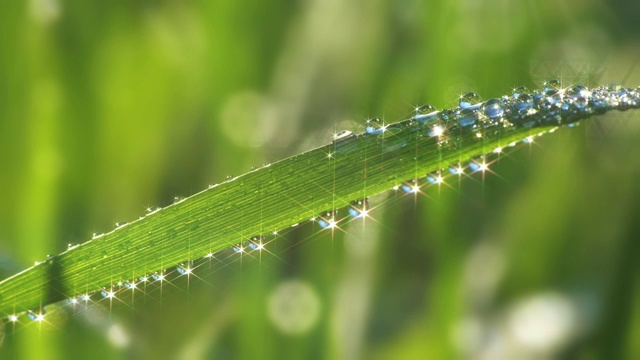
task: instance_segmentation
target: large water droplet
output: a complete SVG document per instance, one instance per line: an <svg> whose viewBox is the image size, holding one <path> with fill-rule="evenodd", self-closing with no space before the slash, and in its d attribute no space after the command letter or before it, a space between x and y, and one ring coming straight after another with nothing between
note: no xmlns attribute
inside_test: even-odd
<svg viewBox="0 0 640 360"><path fill-rule="evenodd" d="M335 219L337 214L337 210L333 210L335 211L329 211L324 213L318 220L318 225L324 229L331 229L336 227L337 223Z"/></svg>
<svg viewBox="0 0 640 360"><path fill-rule="evenodd" d="M512 92L514 100L515 99L517 99L521 96L525 94L529 94L531 93L530 89L525 86L521 86L514 88Z"/></svg>
<svg viewBox="0 0 640 360"><path fill-rule="evenodd" d="M164 281L165 279L165 274L162 272L154 272L151 276L151 278L155 281Z"/></svg>
<svg viewBox="0 0 640 360"><path fill-rule="evenodd" d="M366 198L365 199L359 200L358 200L351 202L349 209L349 213L353 218L357 218L366 216L368 212L368 202Z"/></svg>
<svg viewBox="0 0 640 360"><path fill-rule="evenodd" d="M264 237L262 236L255 236L251 238L248 244L249 248L252 250L262 250L264 246L263 239L264 241Z"/></svg>
<svg viewBox="0 0 640 360"><path fill-rule="evenodd" d="M350 131L348 130L342 130L333 136L333 139L332 143L336 144L356 137L357 136Z"/></svg>
<svg viewBox="0 0 640 360"><path fill-rule="evenodd" d="M585 86L581 85L575 85L565 90L565 95L573 99L575 99L578 97L588 98L591 94L590 92Z"/></svg>
<svg viewBox="0 0 640 360"><path fill-rule="evenodd" d="M382 119L378 118L375 118L367 120L365 131L370 134L374 134L381 133L383 130L384 122Z"/></svg>
<svg viewBox="0 0 640 360"><path fill-rule="evenodd" d="M459 102L459 107L463 109L477 108L479 107L481 102L482 102L482 99L477 93L473 92L468 92L460 97Z"/></svg>
<svg viewBox="0 0 640 360"><path fill-rule="evenodd" d="M45 315L44 309L38 312L37 312L30 310L27 313L28 318L32 320L33 321L40 322L44 321Z"/></svg>
<svg viewBox="0 0 640 360"><path fill-rule="evenodd" d="M555 90L557 91L561 89L561 83L559 80L555 79L551 79L546 81L543 83L543 91L545 92Z"/></svg>
<svg viewBox="0 0 640 360"><path fill-rule="evenodd" d="M476 124L478 120L478 116L477 111L471 108L465 108L458 113L457 118L458 124L462 127L472 126Z"/></svg>
<svg viewBox="0 0 640 360"><path fill-rule="evenodd" d="M492 119L498 118L502 117L504 113L504 109L502 100L495 98L486 101L483 106L484 111L485 115Z"/></svg>
<svg viewBox="0 0 640 360"><path fill-rule="evenodd" d="M432 121L438 117L438 110L434 107L430 105L426 104L421 106L416 109L416 114L413 119L418 121L422 124L428 123Z"/></svg>
<svg viewBox="0 0 640 360"><path fill-rule="evenodd" d="M105 298L111 299L115 297L115 293L112 288L108 289L103 287L100 292L101 296Z"/></svg>
<svg viewBox="0 0 640 360"><path fill-rule="evenodd" d="M184 263L179 265L176 267L177 272L181 275L188 275L192 273L192 269L190 264L188 263Z"/></svg>
<svg viewBox="0 0 640 360"><path fill-rule="evenodd" d="M426 179L429 183L434 184L440 184L443 182L443 178L440 173L441 172L435 172L426 176Z"/></svg>

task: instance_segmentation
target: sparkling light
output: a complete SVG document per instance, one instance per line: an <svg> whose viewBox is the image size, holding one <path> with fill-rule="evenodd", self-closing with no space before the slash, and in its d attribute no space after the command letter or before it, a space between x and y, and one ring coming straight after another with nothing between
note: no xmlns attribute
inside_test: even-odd
<svg viewBox="0 0 640 360"><path fill-rule="evenodd" d="M70 298L69 301L71 304L75 304L74 305L78 303L78 299L76 298Z"/></svg>
<svg viewBox="0 0 640 360"><path fill-rule="evenodd" d="M260 243L259 243L257 244L256 245L255 250L258 250L259 251L263 249L264 248L264 244Z"/></svg>
<svg viewBox="0 0 640 360"><path fill-rule="evenodd" d="M487 168L489 168L487 163L483 162L479 165L479 169L484 172L485 171L489 169Z"/></svg>
<svg viewBox="0 0 640 360"><path fill-rule="evenodd" d="M438 125L437 125L433 127L433 132L432 132L434 136L442 136L444 133L444 128Z"/></svg>
<svg viewBox="0 0 640 360"><path fill-rule="evenodd" d="M86 302L90 300L90 295L86 294L84 294L80 296L80 299Z"/></svg>
<svg viewBox="0 0 640 360"><path fill-rule="evenodd" d="M464 169L462 167L458 167L457 169L456 167L456 174L460 175L464 174Z"/></svg>
<svg viewBox="0 0 640 360"><path fill-rule="evenodd" d="M44 314L40 313L41 314L37 314L34 320L34 321L39 322L45 321L44 320L45 317Z"/></svg>
<svg viewBox="0 0 640 360"><path fill-rule="evenodd" d="M502 147L497 147L499 148L496 148L493 152L497 154L500 154L501 153L503 149Z"/></svg>
<svg viewBox="0 0 640 360"><path fill-rule="evenodd" d="M9 321L14 323L18 321L18 316L14 314L14 315L7 316Z"/></svg>

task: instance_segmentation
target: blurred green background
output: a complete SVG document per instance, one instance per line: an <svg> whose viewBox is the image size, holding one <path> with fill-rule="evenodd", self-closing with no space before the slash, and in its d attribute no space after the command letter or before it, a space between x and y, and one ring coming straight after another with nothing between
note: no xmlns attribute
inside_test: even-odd
<svg viewBox="0 0 640 360"><path fill-rule="evenodd" d="M334 130L361 131L365 118L376 116L392 121L407 118L414 107L427 102L440 108L456 105L457 95L473 90L488 98L507 94L517 85L535 87L548 78L594 86L617 82L636 87L640 80L640 3L629 1L444 1L392 0L152 1L11 0L0 3L0 274L3 278L112 226L115 222L135 220L149 206L166 206L176 196L187 196L259 164L272 162L328 142ZM640 113L613 113L539 139L498 161L484 180L476 175L416 199L391 193L370 200L379 205L364 228L356 224L332 236L308 224L285 232L260 259L215 260L196 271L199 277L148 290L111 304L98 300L86 307L61 304L49 308L46 323L5 324L0 351L1 359L161 359L437 359L640 358Z"/></svg>

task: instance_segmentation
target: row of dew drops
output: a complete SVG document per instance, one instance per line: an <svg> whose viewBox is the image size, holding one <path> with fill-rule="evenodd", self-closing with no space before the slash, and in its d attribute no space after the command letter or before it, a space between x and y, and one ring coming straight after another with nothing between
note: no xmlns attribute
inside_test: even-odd
<svg viewBox="0 0 640 360"><path fill-rule="evenodd" d="M640 87L633 89L617 85L589 89L581 84L563 88L558 80L551 80L544 83L541 89L532 91L523 86L513 89L512 95L485 101L476 93L472 92L461 95L457 108L438 110L430 105L423 105L415 109L415 115L408 120L387 125L383 120L376 118L367 121L364 136L379 136L395 129L418 128L428 137L437 139L440 145L446 144L448 133L474 132L479 139L487 129L531 128L566 125L572 127L580 120L594 114L600 114L613 109L622 111L640 107ZM120 291L137 289L140 284L166 281L169 274L165 269L133 280L119 281L115 285L67 299L70 304L88 303L98 292L103 299L114 299ZM485 172L489 166L488 156L502 153L503 148L499 147L489 153L463 164L458 163L428 174L423 178L427 184L436 185L443 184L446 176L453 175L461 176L467 172ZM265 236L259 235L237 244L224 251L239 254L265 250ZM338 216L338 210L331 210L309 219L323 229L335 229L342 220ZM368 217L369 210L367 198L351 202L348 211L349 217L355 219ZM393 187L393 190L402 190L408 194L420 192L422 179L412 179ZM196 267L193 260L174 266L177 276L191 275ZM335 134L333 144L337 147L358 136L347 130ZM45 307L37 311L26 311L27 318L39 323L45 320ZM19 314L13 314L6 317L9 322L16 323L19 319ZM156 214L161 208L147 208L146 216ZM533 137L528 135L522 142L531 144ZM214 259L214 253L208 253L201 259ZM186 198L176 197L173 204L181 203ZM78 244L68 244L68 251L75 249ZM116 224L116 230L128 224L121 222ZM101 238L104 234L94 234L93 239ZM225 181L233 181L235 177L229 176ZM510 147L517 145L513 142L506 145ZM279 231L273 231L272 235L277 235ZM548 132L552 132L557 128L553 127Z"/></svg>
<svg viewBox="0 0 640 360"><path fill-rule="evenodd" d="M94 291L86 292L80 295L68 298L65 303L72 306L83 304L87 305L94 298L110 300L116 299L121 292L138 290L142 287L155 283L161 284L171 279L183 276L195 275L195 270L207 261L220 256L231 256L235 254L243 255L266 250L266 246L279 235L279 231L272 231L268 240L266 236L260 235L254 236L245 241L236 244L215 254L211 252L196 260L191 260L161 271L156 271L148 275L141 276L131 280L118 281L110 286ZM337 227L339 223L348 218L338 219L338 210L334 210L309 219L310 222L315 222L323 229L332 229ZM352 201L348 209L349 218L356 219L365 217L368 212L368 203L367 199ZM46 305L37 310L30 310L26 311L27 318L34 322L45 322ZM6 316L6 320L11 323L18 323L22 313L16 313ZM125 227L127 223L117 223L116 228ZM156 208L147 213L153 214L160 209ZM69 251L78 246L69 244ZM300 224L296 223L290 226L294 228ZM53 260L53 257L49 256L47 261Z"/></svg>

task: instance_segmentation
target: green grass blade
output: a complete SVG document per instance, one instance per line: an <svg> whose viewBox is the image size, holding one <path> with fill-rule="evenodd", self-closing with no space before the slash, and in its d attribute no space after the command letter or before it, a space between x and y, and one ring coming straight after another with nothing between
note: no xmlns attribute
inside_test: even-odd
<svg viewBox="0 0 640 360"><path fill-rule="evenodd" d="M546 94L532 107L520 112L517 99L503 101L496 110L504 110L504 115L490 117L491 109L479 106L464 110L444 110L436 116L425 116L383 126L371 124L369 131L358 135L349 134L327 145L263 167L206 190L64 252L0 282L0 316L25 312L70 297L93 292L101 288L175 266L181 262L198 259L246 241L253 236L264 236L307 220L325 211L346 207L353 201L386 191L396 186L422 186L426 174L438 171L445 175L447 166L462 164L528 138L607 110L639 107L638 91L627 89L623 95L604 89L596 89L591 93L560 96L561 102L550 105Z"/></svg>

